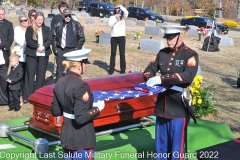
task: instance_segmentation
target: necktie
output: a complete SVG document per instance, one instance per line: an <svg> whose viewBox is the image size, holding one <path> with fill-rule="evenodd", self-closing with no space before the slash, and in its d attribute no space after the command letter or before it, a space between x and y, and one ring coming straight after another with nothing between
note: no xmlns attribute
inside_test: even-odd
<svg viewBox="0 0 240 160"><path fill-rule="evenodd" d="M67 28L67 24L66 24L63 29L62 33L61 46L63 48L65 48L66 44L66 38Z"/></svg>

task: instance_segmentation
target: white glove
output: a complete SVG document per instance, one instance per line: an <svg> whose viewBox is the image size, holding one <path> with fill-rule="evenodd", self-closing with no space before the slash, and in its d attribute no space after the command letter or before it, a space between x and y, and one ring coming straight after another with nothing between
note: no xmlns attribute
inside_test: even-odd
<svg viewBox="0 0 240 160"><path fill-rule="evenodd" d="M156 76L151 78L146 82L146 83L147 86L151 87L155 85L161 84L161 80L160 76Z"/></svg>
<svg viewBox="0 0 240 160"><path fill-rule="evenodd" d="M104 109L105 105L105 102L103 101L98 101L97 104L97 106L100 111Z"/></svg>

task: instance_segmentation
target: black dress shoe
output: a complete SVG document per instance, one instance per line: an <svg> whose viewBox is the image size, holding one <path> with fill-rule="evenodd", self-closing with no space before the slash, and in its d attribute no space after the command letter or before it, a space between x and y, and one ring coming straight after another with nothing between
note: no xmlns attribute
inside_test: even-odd
<svg viewBox="0 0 240 160"><path fill-rule="evenodd" d="M16 112L20 110L20 108L15 109L17 108L15 108L14 111Z"/></svg>
<svg viewBox="0 0 240 160"><path fill-rule="evenodd" d="M12 108L9 108L8 111L10 111L14 110L14 108L10 109Z"/></svg>
<svg viewBox="0 0 240 160"><path fill-rule="evenodd" d="M28 103L28 101L27 100L23 100L24 104Z"/></svg>

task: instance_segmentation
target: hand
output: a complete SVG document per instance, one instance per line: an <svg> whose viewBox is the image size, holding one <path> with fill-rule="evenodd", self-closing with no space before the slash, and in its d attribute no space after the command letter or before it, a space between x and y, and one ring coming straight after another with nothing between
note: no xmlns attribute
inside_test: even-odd
<svg viewBox="0 0 240 160"><path fill-rule="evenodd" d="M9 83L11 83L11 80L9 79L5 80Z"/></svg>
<svg viewBox="0 0 240 160"><path fill-rule="evenodd" d="M98 107L100 111L104 109L105 105L105 103L103 99L102 101L98 101L97 103L97 107Z"/></svg>
<svg viewBox="0 0 240 160"><path fill-rule="evenodd" d="M37 50L40 52L44 52L45 48L44 46L39 46Z"/></svg>
<svg viewBox="0 0 240 160"><path fill-rule="evenodd" d="M150 72L146 72L143 74L145 78L145 80L149 80L149 78L151 74Z"/></svg>
<svg viewBox="0 0 240 160"><path fill-rule="evenodd" d="M147 86L151 87L158 84L161 84L161 80L160 76L156 76L154 77L149 79L146 83Z"/></svg>

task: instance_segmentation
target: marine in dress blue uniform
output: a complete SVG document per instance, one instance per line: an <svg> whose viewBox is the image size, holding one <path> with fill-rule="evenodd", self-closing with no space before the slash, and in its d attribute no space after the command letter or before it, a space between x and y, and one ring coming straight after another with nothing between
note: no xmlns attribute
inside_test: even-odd
<svg viewBox="0 0 240 160"><path fill-rule="evenodd" d="M94 159L94 148L96 144L95 130L94 129L93 119L100 115L100 111L105 107L104 101L100 101L93 104L93 95L88 84L82 79L81 74L85 71L84 65L88 64L87 55L90 50L84 49L85 50L75 51L64 54L67 60L62 64L67 63L65 66L69 71L67 75L63 77L58 80L54 89L54 96L51 111L54 116L59 116L63 115L64 121L62 125L62 129L60 137L61 142L64 152L64 158L67 160L79 160L77 159L85 160Z"/></svg>
<svg viewBox="0 0 240 160"><path fill-rule="evenodd" d="M168 47L161 49L156 56L147 67L144 72L144 75L147 81L146 83L148 86L161 85L171 88L160 94L159 92L155 107L156 122L155 143L156 152L158 153L156 160L181 160L184 154L184 145L186 135L185 131L189 121L190 116L194 117L191 106L188 105L186 99L183 95L184 90L190 85L194 78L197 72L198 68L198 54L183 43L182 36L182 26L170 26L166 28L164 38L166 38ZM160 76L156 76L156 74L159 70L161 74Z"/></svg>

